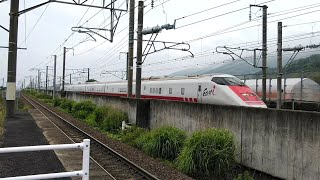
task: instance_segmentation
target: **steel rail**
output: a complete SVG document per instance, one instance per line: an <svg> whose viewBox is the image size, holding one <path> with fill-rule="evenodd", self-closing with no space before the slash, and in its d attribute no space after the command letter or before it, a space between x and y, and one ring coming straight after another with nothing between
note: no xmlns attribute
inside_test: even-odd
<svg viewBox="0 0 320 180"><path fill-rule="evenodd" d="M54 112L37 101L28 96L22 95L25 99L29 99L28 98L38 105L39 106L44 109L48 112L61 120L70 126L75 129L79 132L91 139L91 141L93 141L105 148L116 157L126 164L128 166L138 173L144 177L149 180L161 180L155 176L139 166L125 157L114 150L110 147L103 143L86 132L79 128L62 117ZM42 111L38 109L38 110L42 112Z"/></svg>

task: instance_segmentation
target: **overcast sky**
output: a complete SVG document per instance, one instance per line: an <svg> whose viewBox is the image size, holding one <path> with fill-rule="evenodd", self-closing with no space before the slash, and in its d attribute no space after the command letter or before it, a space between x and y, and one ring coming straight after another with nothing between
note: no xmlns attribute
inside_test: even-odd
<svg viewBox="0 0 320 180"><path fill-rule="evenodd" d="M282 21L284 26L283 31L283 47L291 47L299 45L319 44L320 18L320 2L309 0L227 0L223 1L213 0L199 0L195 1L177 0L154 0L154 9L150 6L151 0L145 0L144 28L168 23L172 25L176 19L176 30L163 30L157 37L157 41L180 42L187 42L190 46L190 50L196 57L190 58L190 52L175 50L167 50L148 55L143 65L143 77L166 75L179 70L195 67L205 67L215 63L220 64L225 60L231 59L228 55L217 54L214 49L218 46L226 46L248 48L261 48L261 20L262 10L256 7L251 9L252 22L249 21L249 5L263 3L268 6L268 57L276 56L277 21ZM102 81L121 80L121 71L125 71L126 59L124 52L128 51L128 13L123 11L112 43L94 34L95 42L86 34L72 33L71 28L78 25L95 28L109 27L110 21L110 11L55 3L51 3L19 16L19 22L18 46L27 48L27 50L18 50L17 82L21 82L29 76L36 76L36 71L31 71L32 68L39 68L44 70L47 66L53 67L53 60L52 55L58 55L58 76L62 76L62 57L63 47L75 48L67 53L66 69L75 69L90 68L90 77ZM9 28L9 20L10 0L0 3L0 25ZM6 78L7 73L8 49L0 49L0 78ZM20 10L30 7L45 1L41 0L20 0ZM8 46L8 33L0 28L0 46ZM67 71L67 75L71 73L73 78L82 77L82 79L72 79L73 82L83 81L87 75L74 71ZM115 7L125 9L125 0L117 0ZM96 1L89 0L86 4L101 5L102 0ZM109 32L99 31L102 36L110 37ZM250 57L252 52L244 52L243 57ZM150 35L144 35L144 40L150 39ZM160 43L156 48L162 48ZM179 47L184 49L188 45ZM115 75L106 74L105 71ZM48 74L53 75L52 70ZM44 73L41 80L44 80ZM71 0L62 0L71 2ZM211 8L211 10L203 11Z"/></svg>

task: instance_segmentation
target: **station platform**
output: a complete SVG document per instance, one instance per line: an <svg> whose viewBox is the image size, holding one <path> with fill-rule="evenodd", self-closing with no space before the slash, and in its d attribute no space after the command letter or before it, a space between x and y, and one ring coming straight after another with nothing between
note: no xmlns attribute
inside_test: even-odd
<svg viewBox="0 0 320 180"><path fill-rule="evenodd" d="M37 151L33 152L10 153L0 154L0 178L31 175L40 174L55 173L60 172L66 172L64 167L54 152L55 151ZM38 127L38 126L32 117L28 112L17 112L15 117L10 118L6 118L5 125L5 131L3 139L0 145L0 148L5 147L35 146L38 145L50 145L42 132L42 129ZM71 178L60 178L59 179L68 180Z"/></svg>

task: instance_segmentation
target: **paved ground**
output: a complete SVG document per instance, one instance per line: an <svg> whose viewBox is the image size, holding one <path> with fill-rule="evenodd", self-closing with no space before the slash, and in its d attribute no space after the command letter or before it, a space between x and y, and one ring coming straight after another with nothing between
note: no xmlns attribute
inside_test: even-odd
<svg viewBox="0 0 320 180"><path fill-rule="evenodd" d="M61 172L66 171L53 151L38 151L36 152L12 153L0 154L0 178L4 177L21 176L29 175L34 174L40 174ZM37 125L31 116L27 113L17 113L16 117L12 118L7 118L5 126L6 132L5 131L2 147L32 146L35 145L49 145L41 130ZM69 179L68 177L63 179Z"/></svg>

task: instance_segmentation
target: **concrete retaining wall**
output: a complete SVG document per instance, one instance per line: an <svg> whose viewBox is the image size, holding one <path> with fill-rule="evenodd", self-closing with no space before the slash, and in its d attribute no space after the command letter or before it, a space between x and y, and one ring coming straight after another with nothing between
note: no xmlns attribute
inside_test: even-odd
<svg viewBox="0 0 320 180"><path fill-rule="evenodd" d="M221 128L225 128L233 132L237 139L238 155L237 159L241 164L277 177L287 179L320 179L320 113L303 112L286 110L265 109L240 107L210 105L176 102L156 101L152 100L150 103L150 124L151 128L161 127L162 125L169 124L187 131L191 133L196 130L204 129L212 127Z"/></svg>
<svg viewBox="0 0 320 180"><path fill-rule="evenodd" d="M133 99L112 97L106 97L92 96L91 99L99 105L103 105L107 104L121 109L128 113L131 122L152 128L156 128L165 125L171 125L185 130L190 133L195 131L212 127L221 128L225 128L231 131L236 136L238 150L237 155L237 159L241 164L277 177L287 179L320 179L320 113L296 111L253 108L229 106L224 106L200 104L154 100L149 100L138 101ZM87 99L88 96L72 93L68 93L66 98L78 101Z"/></svg>

